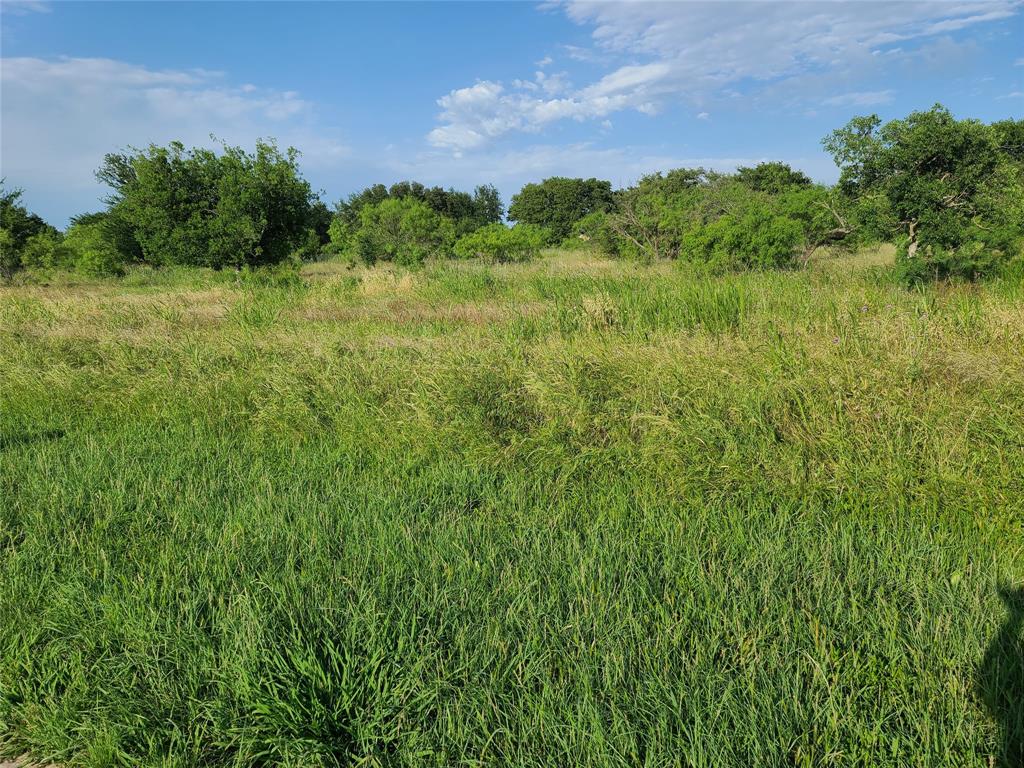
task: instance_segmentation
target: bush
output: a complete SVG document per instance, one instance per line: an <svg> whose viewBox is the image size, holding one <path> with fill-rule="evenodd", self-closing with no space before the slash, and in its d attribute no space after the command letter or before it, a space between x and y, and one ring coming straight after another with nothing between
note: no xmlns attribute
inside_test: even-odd
<svg viewBox="0 0 1024 768"><path fill-rule="evenodd" d="M801 225L792 219L777 215L765 207L756 207L739 216L728 213L706 226L693 229L683 237L682 255L688 259L706 263L716 268L731 269L753 268L758 269L789 267L796 263L803 236Z"/></svg>
<svg viewBox="0 0 1024 768"><path fill-rule="evenodd" d="M0 278L9 280L20 267L21 263L20 257L14 243L14 238L10 231L5 228L0 228Z"/></svg>
<svg viewBox="0 0 1024 768"><path fill-rule="evenodd" d="M63 239L58 233L42 232L29 238L22 250L21 256L22 266L30 268L54 269L52 268L69 269L74 268L75 252L65 244Z"/></svg>
<svg viewBox="0 0 1024 768"><path fill-rule="evenodd" d="M570 247L583 247L592 248L609 255L618 255L619 251L618 242L610 225L608 213L603 211L589 214L578 221L573 228L573 237L564 244Z"/></svg>
<svg viewBox="0 0 1024 768"><path fill-rule="evenodd" d="M426 204L412 197L386 199L379 203L364 205L359 212L359 226L351 240L354 252L365 264L372 264L379 260L389 261L406 266L421 264L427 257L441 253L446 239L442 219Z"/></svg>
<svg viewBox="0 0 1024 768"><path fill-rule="evenodd" d="M550 243L560 243L570 236L574 225L584 217L594 212L611 210L614 200L610 182L595 179L551 177L538 184L533 183L525 185L519 193L513 197L509 212L509 220L545 228L548 232Z"/></svg>
<svg viewBox="0 0 1024 768"><path fill-rule="evenodd" d="M147 150L125 155L107 155L97 177L114 188L111 209L121 230L129 233L138 244L142 261L154 265L177 264L218 268L267 265L284 260L306 242L307 232L317 226L320 217L312 205L314 197L308 183L301 177L297 165L298 152L291 148L282 154L272 142L258 142L252 155L237 147L225 146L221 155L206 149L187 150L178 141L165 148L151 145Z"/></svg>
<svg viewBox="0 0 1024 768"><path fill-rule="evenodd" d="M455 245L455 255L461 258L469 258L478 257L490 262L521 262L533 259L548 240L549 234L540 227L524 224L508 227L502 224L490 224L460 238Z"/></svg>
<svg viewBox="0 0 1024 768"><path fill-rule="evenodd" d="M63 244L68 254L68 263L76 270L91 276L106 276L124 274L124 261L117 249L110 240L102 224L98 222L74 224L69 228Z"/></svg>

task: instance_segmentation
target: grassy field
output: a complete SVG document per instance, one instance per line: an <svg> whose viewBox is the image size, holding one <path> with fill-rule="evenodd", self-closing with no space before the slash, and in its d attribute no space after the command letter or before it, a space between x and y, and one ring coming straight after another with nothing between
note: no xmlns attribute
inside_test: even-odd
<svg viewBox="0 0 1024 768"><path fill-rule="evenodd" d="M1024 729L1024 286L1002 283L906 291L887 277L885 251L823 259L806 271L710 277L665 265L646 268L563 252L524 266L438 265L412 272L311 264L300 280L279 283L199 272L134 273L118 280L0 287L0 756L27 754L69 766L967 766L1017 765Z"/></svg>

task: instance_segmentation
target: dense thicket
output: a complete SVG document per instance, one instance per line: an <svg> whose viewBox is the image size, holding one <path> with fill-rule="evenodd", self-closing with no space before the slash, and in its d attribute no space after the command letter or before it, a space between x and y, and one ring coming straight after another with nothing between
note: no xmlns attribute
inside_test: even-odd
<svg viewBox="0 0 1024 768"><path fill-rule="evenodd" d="M142 260L152 265L183 264L218 268L265 265L281 261L303 244L313 229L313 192L297 168L298 151L290 148L283 153L271 142L259 141L252 155L239 147L224 146L221 153L199 148L187 150L179 143L123 154L107 155L97 176L114 189L109 201L110 215L126 223L138 245Z"/></svg>
<svg viewBox="0 0 1024 768"><path fill-rule="evenodd" d="M472 194L451 188L427 187L417 181L402 181L387 187L381 184L370 186L338 203L329 231L331 250L361 259L364 263L373 263L378 260L389 260L408 265L422 262L427 256L452 256L458 239L488 225L500 225L505 211L500 195L493 185L478 185Z"/></svg>
<svg viewBox="0 0 1024 768"><path fill-rule="evenodd" d="M28 211L20 202L23 193L22 189L5 190L0 186L0 277L8 277L21 266L21 255L27 247L37 249L40 239L51 238L56 240L60 237L56 229L49 225L39 216Z"/></svg>
<svg viewBox="0 0 1024 768"><path fill-rule="evenodd" d="M840 169L839 183L829 188L782 162L766 162L727 174L694 167L649 174L625 189L613 190L610 181L556 177L525 185L512 199L507 216L516 226L505 226L503 201L494 185L478 185L472 193L410 181L369 186L339 202L333 212L315 197L299 171L294 148L282 153L273 143L258 142L254 154L226 145L220 152L186 148L179 143L106 156L97 176L113 189L103 212L76 217L65 236L22 207L18 189L0 196L0 269L6 277L21 267L70 268L93 273L116 273L129 263L198 265L216 268L255 266L314 258L324 250L369 264L382 260L414 266L429 258L476 257L497 261L531 259L543 244L594 247L610 255L646 261L669 259L700 263L717 270L783 268L804 265L820 247L888 241L898 244L897 270L907 280L985 277L1015 269L1024 262L1024 119L986 123L958 119L940 105L885 124L876 116L856 117L823 141Z"/></svg>
<svg viewBox="0 0 1024 768"><path fill-rule="evenodd" d="M614 196L610 182L593 178L588 179L557 177L552 177L542 181L525 185L517 195L513 196L509 211L509 220L545 228L548 232L552 243L560 242L571 235L573 227L578 221L591 214L610 210L614 204Z"/></svg>

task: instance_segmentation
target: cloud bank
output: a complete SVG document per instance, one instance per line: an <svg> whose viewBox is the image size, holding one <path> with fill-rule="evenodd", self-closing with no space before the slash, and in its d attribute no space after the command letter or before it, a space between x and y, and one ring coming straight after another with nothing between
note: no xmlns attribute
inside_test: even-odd
<svg viewBox="0 0 1024 768"><path fill-rule="evenodd" d="M660 3L570 0L559 6L574 23L592 27L593 48L565 47L568 57L582 61L620 61L618 66L594 82L573 88L562 74L558 93L544 92L543 78L506 84L486 79L451 91L438 99L440 124L426 137L432 145L458 153L484 146L496 138L513 132L536 133L554 121L601 119L625 109L654 115L667 104L687 102L699 107L711 99L772 86L777 90L796 89L801 78L818 78L868 65L879 53L899 51L901 46L1013 16L1021 7L1019 0L983 0L979 2L911 2L889 3L835 2L741 3L695 2ZM869 106L893 101L893 91L851 92L823 100L823 106Z"/></svg>

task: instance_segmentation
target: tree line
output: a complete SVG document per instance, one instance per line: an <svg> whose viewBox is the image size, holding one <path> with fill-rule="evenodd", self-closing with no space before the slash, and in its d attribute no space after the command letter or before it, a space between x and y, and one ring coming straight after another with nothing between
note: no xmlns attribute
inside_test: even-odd
<svg viewBox="0 0 1024 768"><path fill-rule="evenodd" d="M130 265L250 268L309 260L332 254L369 264L382 260L412 266L434 258L481 258L492 261L522 261L553 245L592 248L617 257L647 261L671 259L701 263L722 270L800 267L824 246L854 247L883 240L897 244L897 271L907 282L952 278L977 279L1024 267L1024 120L982 121L957 118L938 105L883 124L877 116L857 117L822 140L841 172L837 185L823 186L782 162L768 162L727 173L689 167L651 174L621 190L602 180L554 177L524 186L506 209L494 185L478 185L472 193L409 181L369 187L327 207L300 173L296 149L279 150L274 142L257 142L254 152L225 145L218 151L173 144L106 155L96 177L111 189L102 211L75 217L63 233L23 207L20 190L0 191L0 276L9 277L21 269L73 269L92 274L118 274Z"/></svg>

